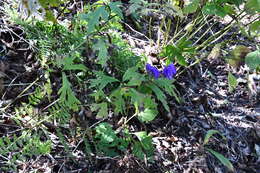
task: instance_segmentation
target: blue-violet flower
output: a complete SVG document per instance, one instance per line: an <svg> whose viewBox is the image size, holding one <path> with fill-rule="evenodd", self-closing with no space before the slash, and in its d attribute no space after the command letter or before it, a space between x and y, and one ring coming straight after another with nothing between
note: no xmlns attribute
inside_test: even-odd
<svg viewBox="0 0 260 173"><path fill-rule="evenodd" d="M165 77L170 80L173 79L173 78L176 74L177 72L175 67L173 63L170 64L164 68L162 74L163 72L164 77Z"/></svg>
<svg viewBox="0 0 260 173"><path fill-rule="evenodd" d="M160 74L159 70L155 67L151 65L148 63L146 65L146 69L148 73L154 77L156 79L158 79L160 75Z"/></svg>

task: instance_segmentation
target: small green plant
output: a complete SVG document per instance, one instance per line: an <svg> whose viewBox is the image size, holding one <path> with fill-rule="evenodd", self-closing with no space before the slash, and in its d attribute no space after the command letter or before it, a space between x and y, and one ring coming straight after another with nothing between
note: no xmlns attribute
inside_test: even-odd
<svg viewBox="0 0 260 173"><path fill-rule="evenodd" d="M95 143L98 152L102 152L99 154L104 154L108 156L116 156L124 152L131 146L132 146L132 153L137 157L141 159L152 159L154 149L152 143L152 137L145 132L141 131L142 132L136 132L131 135L127 129L126 128L121 131L121 135L112 129L111 125L107 123L100 123L95 129L95 133L94 140L96 144ZM137 137L137 140L134 138Z"/></svg>
<svg viewBox="0 0 260 173"><path fill-rule="evenodd" d="M0 153L2 157L3 159L4 157L3 163L4 167L1 167L1 170L5 170L7 171L12 170L17 171L17 167L22 163L29 159L30 159L35 156L39 156L47 154L49 154L51 150L51 141L48 140L44 141L40 140L38 134L32 134L29 129L29 131L23 131L21 135L19 136L15 135L2 137L0 139Z"/></svg>
<svg viewBox="0 0 260 173"><path fill-rule="evenodd" d="M205 149L218 159L224 166L226 166L229 170L230 171L234 172L234 168L232 164L226 157L219 153L209 148L205 147ZM221 136L224 140L225 138L219 131L215 130L208 130L206 135L205 136L203 144L204 146L208 144L210 139L214 134L218 134L221 135Z"/></svg>

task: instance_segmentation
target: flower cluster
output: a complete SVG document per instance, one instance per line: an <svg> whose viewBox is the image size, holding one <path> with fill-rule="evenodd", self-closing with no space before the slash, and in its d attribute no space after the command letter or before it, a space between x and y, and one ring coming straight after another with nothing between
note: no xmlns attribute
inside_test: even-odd
<svg viewBox="0 0 260 173"><path fill-rule="evenodd" d="M162 70L162 75L166 78L170 80L173 79L173 78L176 74L177 72L175 67L173 63L169 64L168 66L164 67L163 72ZM156 79L158 79L159 78L161 73L157 68L153 66L148 63L146 65L146 69L148 73L154 77Z"/></svg>

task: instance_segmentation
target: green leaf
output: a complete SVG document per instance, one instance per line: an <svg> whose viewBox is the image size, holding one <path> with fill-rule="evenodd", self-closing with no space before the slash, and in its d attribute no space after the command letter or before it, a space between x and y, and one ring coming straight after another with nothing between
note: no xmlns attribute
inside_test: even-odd
<svg viewBox="0 0 260 173"><path fill-rule="evenodd" d="M254 36L258 36L259 38L260 34L260 21L257 21L253 22L251 25L250 23L249 29L251 33L253 33Z"/></svg>
<svg viewBox="0 0 260 173"><path fill-rule="evenodd" d="M122 19L123 19L123 15L122 11L119 6L123 5L122 4L121 2L117 1L115 2L111 2L110 1L109 6L111 10L111 12L115 13L117 15Z"/></svg>
<svg viewBox="0 0 260 173"><path fill-rule="evenodd" d="M107 86L109 84L115 82L119 82L118 80L110 76L108 76L104 74L102 73L104 72L98 71L96 72L94 72L97 77L96 79L92 79L90 80L91 82L90 88L96 87L100 90L101 90Z"/></svg>
<svg viewBox="0 0 260 173"><path fill-rule="evenodd" d="M169 58L170 58L171 61L175 61L175 57L177 61L180 65L184 66L187 66L188 65L184 57L183 55L182 57L182 50L172 45L168 45L168 47L167 45L163 54L163 56L165 56Z"/></svg>
<svg viewBox="0 0 260 173"><path fill-rule="evenodd" d="M169 80L164 78L160 78L156 80L155 79L154 83L161 88L164 89L165 92L171 96L175 96L174 97L179 104L181 101L178 95L178 92L176 88L173 83L175 81L173 80Z"/></svg>
<svg viewBox="0 0 260 173"><path fill-rule="evenodd" d="M168 106L167 102L166 98L167 100L166 96L160 88L154 84L149 84L149 85L148 87L152 89L158 100L161 101L165 109L169 112L170 112L169 106Z"/></svg>
<svg viewBox="0 0 260 173"><path fill-rule="evenodd" d="M87 25L88 27L88 33L90 33L94 31L95 31L95 27L97 27L102 19L105 21L107 21L109 16L109 14L106 9L105 6L101 6L97 8L96 7L95 11L89 13L84 15L85 14L81 15L81 19L85 20L89 23Z"/></svg>
<svg viewBox="0 0 260 173"><path fill-rule="evenodd" d="M97 116L97 118L103 118L107 116L108 114L108 106L106 102L101 102L103 103L96 104L92 104L91 109L91 111L98 111Z"/></svg>
<svg viewBox="0 0 260 173"><path fill-rule="evenodd" d="M62 102L71 109L76 110L78 109L78 104L80 104L80 102L76 97L74 93L71 88L71 85L67 78L65 73L63 71L62 76L62 86L59 90L58 93L60 96L60 101Z"/></svg>
<svg viewBox="0 0 260 173"><path fill-rule="evenodd" d="M115 114L123 113L122 114L126 113L125 112L125 101L123 97L123 96L125 93L125 92L124 88L118 88L117 90L113 91L111 95L110 96L111 101L112 99L112 104L115 105L115 110L114 108Z"/></svg>
<svg viewBox="0 0 260 173"><path fill-rule="evenodd" d="M135 71L139 70L138 69L138 67L131 67L133 68L129 68L125 73L123 77L123 80L124 82L129 80L129 83L128 81L127 86L140 86L141 84L145 79L145 77L141 74Z"/></svg>
<svg viewBox="0 0 260 173"><path fill-rule="evenodd" d="M217 15L223 18L227 15L227 13L224 8L217 4L211 3L209 3L205 5L202 10L205 14L212 15Z"/></svg>
<svg viewBox="0 0 260 173"><path fill-rule="evenodd" d="M152 109L146 108L146 109L138 114L138 119L143 122L147 122L146 123L151 121L154 120L154 119L156 116L158 112L154 109Z"/></svg>
<svg viewBox="0 0 260 173"><path fill-rule="evenodd" d="M245 5L245 8L248 13L253 13L251 14L259 13L260 11L260 0L248 0Z"/></svg>
<svg viewBox="0 0 260 173"><path fill-rule="evenodd" d="M63 70L79 70L86 71L87 69L85 65L81 64L74 64L74 62L73 62L75 58L66 57L65 59L64 57L64 61L63 63L64 65Z"/></svg>
<svg viewBox="0 0 260 173"><path fill-rule="evenodd" d="M103 39L99 39L97 43L93 45L93 50L98 51L98 63L102 65L103 67L105 66L108 59L108 52L106 44L104 40Z"/></svg>
<svg viewBox="0 0 260 173"><path fill-rule="evenodd" d="M183 13L186 14L197 12L195 11L198 9L200 2L200 0L191 0L193 1L189 1L191 2L183 8Z"/></svg>
<svg viewBox="0 0 260 173"><path fill-rule="evenodd" d="M225 157L221 154L211 149L207 149L209 148L206 149L212 154L225 166L231 171L234 172L234 168L231 162Z"/></svg>
<svg viewBox="0 0 260 173"><path fill-rule="evenodd" d="M222 136L223 140L224 139L226 138L218 131L216 130L208 130L206 135L204 139L203 145L206 145L209 141L209 140L214 134L218 134Z"/></svg>
<svg viewBox="0 0 260 173"><path fill-rule="evenodd" d="M117 137L110 124L106 123L101 123L95 128L96 132L95 138L100 138L103 143L107 143L108 144L116 140Z"/></svg>
<svg viewBox="0 0 260 173"><path fill-rule="evenodd" d="M260 50L256 50L256 51L249 53L247 55L245 59L245 62L250 69L253 70L255 70L258 66L259 68L260 62Z"/></svg>
<svg viewBox="0 0 260 173"><path fill-rule="evenodd" d="M54 23L57 23L57 21L52 11L48 10L45 11L45 16L44 16L46 21L50 21Z"/></svg>
<svg viewBox="0 0 260 173"><path fill-rule="evenodd" d="M139 131L141 132L136 132L134 133L137 137L139 141L140 141L143 148L144 149L150 151L154 150L153 149L152 142L152 136L148 135L146 131Z"/></svg>
<svg viewBox="0 0 260 173"><path fill-rule="evenodd" d="M237 87L238 83L236 77L235 79L235 75L234 77L229 71L228 76L228 78L229 92L233 92L233 90Z"/></svg>

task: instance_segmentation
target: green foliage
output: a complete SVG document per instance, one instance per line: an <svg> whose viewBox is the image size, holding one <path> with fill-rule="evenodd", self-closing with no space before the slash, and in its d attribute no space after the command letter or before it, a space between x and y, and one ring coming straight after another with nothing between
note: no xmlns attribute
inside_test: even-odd
<svg viewBox="0 0 260 173"><path fill-rule="evenodd" d="M185 14L187 14L196 12L200 4L200 0L191 0L193 1L189 1L191 2L183 8L184 15Z"/></svg>
<svg viewBox="0 0 260 173"><path fill-rule="evenodd" d="M23 162L35 156L39 156L47 154L49 154L51 150L51 141L47 140L48 141L44 141L40 140L39 136L33 134L29 131L23 131L21 135L20 136L16 136L15 134L11 136L5 136L0 138L0 153L3 159L4 158L6 159L1 163L5 165L6 166L1 167L1 170L7 169L8 171L12 170L16 171L19 163ZM10 155L12 152L12 156Z"/></svg>
<svg viewBox="0 0 260 173"><path fill-rule="evenodd" d="M152 137L145 132L145 131L142 131L134 133L138 139L140 141L135 141L133 148L133 152L135 156L140 157L138 158L142 159L146 158L148 160L152 160L152 156L153 154L154 148L152 144Z"/></svg>
<svg viewBox="0 0 260 173"><path fill-rule="evenodd" d="M118 137L117 136L115 132L109 124L105 123L100 123L95 129L96 134L94 137L95 141L97 142L96 145L97 149L102 152L106 155L111 156L115 156L119 154L117 150L118 149L118 150L122 149L122 150L126 149L125 147L127 147L128 143L126 139L125 143L127 145L124 147L125 146L120 146L121 141L124 140ZM122 147L123 148L118 148L120 147Z"/></svg>
<svg viewBox="0 0 260 173"><path fill-rule="evenodd" d="M131 51L130 46L121 38L122 33L117 31L122 29L120 22L123 18L122 3L103 0L88 4L81 13L77 13L71 22L59 24L51 8L59 10L65 1L59 0L38 0L35 5L31 0L21 2L27 17L40 16L45 20L41 22L36 20L30 23L20 22L27 34L27 38L37 46L37 59L40 63L47 79L43 86L36 87L35 92L29 98L29 102L16 110L15 120L21 124L30 127L36 127L42 120L42 116L36 116L34 106L39 105L43 100L49 102L48 119L61 124L67 124L71 119L71 114L78 112L81 106L88 105L96 118L106 118L110 111L119 116L132 117L124 123L123 131L113 130L112 126L107 123L99 123L93 131L94 141L97 152L103 155L114 156L121 154L128 149L138 158L151 160L154 149L152 143L152 137L145 132L137 132L130 134L127 129L127 124L131 118L137 118L143 123L148 123L154 120L159 112L158 105L162 105L167 112L172 112L168 103L169 97L173 97L177 102L182 103L178 92L174 85L175 80L162 79L154 80L144 73L144 59L147 57L137 56ZM198 35L201 28L206 26L208 14L223 17L228 15L238 22L242 19L236 12L244 2L246 11L253 14L259 12L259 0L250 0L245 3L243 0L223 0L205 1L205 5L200 0L192 0L182 8L178 1L158 2L150 3L144 0L129 0L129 7L126 11L126 16L131 18L138 29L142 30L142 21L149 21L148 30L152 31L154 19L159 20L155 16L162 16L159 26L157 45L159 50L162 50L161 57L164 64L176 62L184 68L190 65L197 50L207 47L216 42L228 28L226 27L220 31L220 35L214 34L205 41L200 43L205 34L212 32L210 27L194 44L191 40L198 39L193 35ZM30 148L36 146L33 151L38 155L50 152L50 141L42 142L38 137L31 136L23 150L25 156L33 157L32 153L28 154ZM246 55L246 63L252 69L256 69L259 64L259 50ZM220 154L212 150L208 150L232 171L233 166ZM12 142L18 137L0 139L0 145L7 144L14 150L18 150ZM228 79L230 92L237 86L236 78L229 72ZM68 143L62 133L57 133L66 152L71 153ZM204 141L204 145L208 144L209 139L219 131L210 130L207 134ZM251 32L258 33L258 21L251 24L249 28ZM235 66L238 59L240 65L241 55L234 54ZM152 33L149 42L154 47ZM84 97L77 98L78 93L84 93ZM90 152L92 147L86 146L86 152ZM190 19L188 15L192 16L192 20L187 22L186 17ZM50 79L51 74L55 74L53 78ZM44 100L47 95L49 100ZM58 93L58 98L54 96ZM89 142L85 140L85 145Z"/></svg>
<svg viewBox="0 0 260 173"><path fill-rule="evenodd" d="M163 50L160 56L167 57L169 61L173 61L173 62L177 61L180 65L185 66L189 65L188 64L186 60L185 55L190 55L195 53L195 49L191 44L193 43L185 38L179 40L176 46L174 45L167 45Z"/></svg>
<svg viewBox="0 0 260 173"><path fill-rule="evenodd" d="M218 131L216 130L208 130L206 135L205 136L203 144L206 145L209 141L209 140L214 134L218 134L222 136L223 140L224 139L226 138Z"/></svg>
<svg viewBox="0 0 260 173"><path fill-rule="evenodd" d="M98 77L95 79L91 79L91 83L90 87L92 88L96 87L100 90L103 90L107 85L112 83L114 82L118 82L118 80L110 76L105 75L103 72L99 71L93 73Z"/></svg>
<svg viewBox="0 0 260 173"><path fill-rule="evenodd" d="M213 155L225 166L230 170L228 171L230 171L234 172L234 168L232 164L226 157L219 153L209 148L204 148L208 151ZM223 139L226 139L225 136L222 135L219 131L215 130L208 130L206 135L205 136L203 144L204 145L208 144L209 140L214 134L218 134L222 136Z"/></svg>
<svg viewBox="0 0 260 173"><path fill-rule="evenodd" d="M234 168L232 164L226 157L219 153L211 149L207 148L208 151L213 155L225 166L230 170L228 171L234 172Z"/></svg>
<svg viewBox="0 0 260 173"><path fill-rule="evenodd" d="M103 103L93 104L91 106L91 111L98 111L98 112L96 116L98 118L103 118L107 116L108 114L108 106L106 102L101 102Z"/></svg>
<svg viewBox="0 0 260 173"><path fill-rule="evenodd" d="M76 111L77 110L79 109L78 104L79 106L80 102L76 97L73 91L72 90L71 85L67 78L66 74L63 71L62 76L62 87L59 89L58 94L60 94L60 102L63 103L69 108Z"/></svg>
<svg viewBox="0 0 260 173"><path fill-rule="evenodd" d="M234 75L231 75L233 74L229 72L228 74L228 78L229 92L233 92L233 90L237 87L238 83L237 80Z"/></svg>
<svg viewBox="0 0 260 173"><path fill-rule="evenodd" d="M248 0L245 5L245 9L246 9L248 13L252 13L255 14L260 12L260 1L258 0Z"/></svg>
<svg viewBox="0 0 260 173"><path fill-rule="evenodd" d="M247 55L245 59L245 62L250 69L251 70L256 70L260 65L260 50L256 50L256 51L249 53Z"/></svg>
<svg viewBox="0 0 260 173"><path fill-rule="evenodd" d="M146 109L138 114L138 117L140 121L145 122L149 122L155 119L156 116L158 112L154 109L146 108Z"/></svg>
<svg viewBox="0 0 260 173"><path fill-rule="evenodd" d="M98 63L102 65L103 66L105 66L108 59L108 55L107 44L106 44L104 39L99 39L97 43L95 45L94 43L93 49L96 51L98 51Z"/></svg>
<svg viewBox="0 0 260 173"><path fill-rule="evenodd" d="M131 143L133 146L132 150L133 154L141 159L148 158L149 160L152 158L154 147L153 149L152 141L152 137L145 132L142 131L133 133L137 138L139 140L135 140L134 136L131 135L127 129L124 129L121 134L121 137L116 133L108 123L100 123L95 129L95 133L94 140L96 144L96 147L100 153L109 156L116 156L120 154L120 152L124 152L128 148Z"/></svg>

